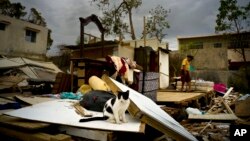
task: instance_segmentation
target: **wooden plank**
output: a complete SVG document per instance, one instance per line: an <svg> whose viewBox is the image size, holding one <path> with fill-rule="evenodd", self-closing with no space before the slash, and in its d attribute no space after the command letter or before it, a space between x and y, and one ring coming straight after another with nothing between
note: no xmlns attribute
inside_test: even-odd
<svg viewBox="0 0 250 141"><path fill-rule="evenodd" d="M48 127L50 126L50 124L41 122L32 121L19 118L9 116L5 115L1 115L0 118L0 124L10 126L21 128L24 128L30 130L35 130Z"/></svg>
<svg viewBox="0 0 250 141"><path fill-rule="evenodd" d="M110 88L113 93L116 94L119 92L117 91L121 91L109 78L105 73L104 76L103 74L101 79L107 83L107 84Z"/></svg>
<svg viewBox="0 0 250 141"><path fill-rule="evenodd" d="M225 99L223 99L222 102L225 107L230 114L234 114L234 113L227 103L223 100Z"/></svg>
<svg viewBox="0 0 250 141"><path fill-rule="evenodd" d="M160 91L158 92L157 93L157 102L170 102L177 103L188 102L194 100L196 100L206 95L206 93L202 93L186 92L164 92Z"/></svg>
<svg viewBox="0 0 250 141"><path fill-rule="evenodd" d="M238 118L233 114L207 114L203 115L189 114L188 119L193 119L208 120L235 120Z"/></svg>
<svg viewBox="0 0 250 141"><path fill-rule="evenodd" d="M46 133L38 132L34 132L28 133L30 132L19 131L15 129L5 128L6 127L1 127L0 129L0 133L7 136L12 137L16 139L19 139L23 141L71 141L71 137L67 135L61 134L55 135L51 135Z"/></svg>
<svg viewBox="0 0 250 141"><path fill-rule="evenodd" d="M93 140L104 141L109 141L111 136L113 136L113 132L109 131L93 130L86 129L74 127L66 126L63 126L59 127L59 130L66 133L67 134L72 136L81 137Z"/></svg>
<svg viewBox="0 0 250 141"><path fill-rule="evenodd" d="M227 97L231 92L233 89L233 87L230 87L226 93L224 94L223 98Z"/></svg>

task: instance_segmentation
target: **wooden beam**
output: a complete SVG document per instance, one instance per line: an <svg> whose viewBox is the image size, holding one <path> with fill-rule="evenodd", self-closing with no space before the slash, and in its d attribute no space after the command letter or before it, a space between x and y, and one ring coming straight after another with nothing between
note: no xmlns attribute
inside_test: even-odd
<svg viewBox="0 0 250 141"><path fill-rule="evenodd" d="M233 89L233 87L230 87L226 93L224 94L223 98L227 97L231 92Z"/></svg>
<svg viewBox="0 0 250 141"><path fill-rule="evenodd" d="M5 115L1 115L0 118L0 124L3 125L15 127L19 128L23 128L27 130L35 130L48 127L50 126L50 124L41 122L27 120L19 118L9 116Z"/></svg>
<svg viewBox="0 0 250 141"><path fill-rule="evenodd" d="M225 107L230 114L234 114L234 113L227 103L223 100L225 99L223 99L222 102Z"/></svg>
<svg viewBox="0 0 250 141"><path fill-rule="evenodd" d="M32 132L32 133L21 131L16 130L18 129L14 129L2 127L0 129L0 133L4 135L25 141L71 141L71 137L67 135L62 134L52 135L46 133L38 132L36 133Z"/></svg>
<svg viewBox="0 0 250 141"><path fill-rule="evenodd" d="M208 120L235 120L238 118L233 114L207 114L203 115L189 114L188 117L188 119L193 119Z"/></svg>
<svg viewBox="0 0 250 141"><path fill-rule="evenodd" d="M80 128L67 126L61 126L60 129L61 131L65 132L70 135L74 136L81 137L93 140L105 141L109 141L113 140L113 132L109 131L92 130Z"/></svg>

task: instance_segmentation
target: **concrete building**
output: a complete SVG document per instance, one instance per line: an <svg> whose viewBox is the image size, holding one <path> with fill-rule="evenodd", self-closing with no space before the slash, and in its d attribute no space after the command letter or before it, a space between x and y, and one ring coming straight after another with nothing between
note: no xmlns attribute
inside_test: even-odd
<svg viewBox="0 0 250 141"><path fill-rule="evenodd" d="M46 56L47 46L48 28L41 26L22 20L17 19L2 15L0 15L0 43L1 41L0 49L0 53L1 55L18 57L25 57L39 60L43 60Z"/></svg>
<svg viewBox="0 0 250 141"><path fill-rule="evenodd" d="M191 54L195 56L195 58L192 63L196 70L195 73L196 73L194 77L203 79L213 81L217 83L223 83L227 84L229 75L228 71L230 66L232 62L233 63L243 62L242 57L242 56L233 49L236 46L232 40L232 38L228 38L228 36L222 35L209 35L205 36L201 36L183 37L179 37L178 36L179 50L186 51L187 54ZM250 33L244 33L240 35L245 38L241 41L245 44L246 44L245 48L246 58L247 61L250 61Z"/></svg>

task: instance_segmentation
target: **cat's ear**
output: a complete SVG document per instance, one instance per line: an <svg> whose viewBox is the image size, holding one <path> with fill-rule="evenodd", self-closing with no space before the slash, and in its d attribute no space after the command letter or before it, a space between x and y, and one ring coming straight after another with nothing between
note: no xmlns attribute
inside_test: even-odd
<svg viewBox="0 0 250 141"><path fill-rule="evenodd" d="M129 90L127 90L126 93L129 93Z"/></svg>

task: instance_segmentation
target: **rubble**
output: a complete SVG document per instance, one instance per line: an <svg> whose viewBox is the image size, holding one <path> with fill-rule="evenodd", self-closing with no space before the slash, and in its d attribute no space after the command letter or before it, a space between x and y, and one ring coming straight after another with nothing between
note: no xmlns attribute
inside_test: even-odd
<svg viewBox="0 0 250 141"><path fill-rule="evenodd" d="M12 58L8 58L4 57L6 58L0 58L0 75L1 73L0 82L0 90L2 90L10 88L18 88L20 92L22 92L22 88L21 87L25 88L25 87L29 86L28 81L28 79L37 80L37 81L41 80L46 81L55 81L57 73L62 72L58 67L51 62L48 62L36 61L21 57Z"/></svg>
<svg viewBox="0 0 250 141"><path fill-rule="evenodd" d="M231 124L243 124L250 125L249 122L250 119L249 116L239 117L236 111L237 107L245 100L249 100L246 97L244 100L238 99L242 96L240 93L232 91L232 89L229 89L228 92L223 95L210 91L206 92L209 97L203 96L206 100L202 107L195 107L195 109L200 110L199 114L191 113L187 113L186 109L190 106L197 104L202 105L199 100L195 100L196 103L191 102L186 105L182 103L178 105L161 106L161 108L167 113L175 120L182 126L188 132L180 136L172 133L172 132L167 134L165 126L159 125L157 121L138 109L138 107L133 106L143 106L141 105L137 105L133 102L129 113L149 125L165 134L161 137L159 139L163 141L169 139L167 140L171 140L170 137L178 139L182 136L184 140L187 137L191 138L193 136L197 139L203 141L213 141L230 140L230 132L229 134ZM82 107L77 102L73 102L69 105L74 111L77 115L84 116L93 116L87 110ZM25 97L15 96L20 100L29 101L25 103L41 103L38 101L43 101L44 98L39 98L38 100ZM111 80L106 77L101 78L106 81L105 85L108 85L112 91L117 91L118 89ZM185 95L192 95L189 93L185 93ZM69 131L74 130L72 129L66 129ZM124 89L124 86L120 86L120 87ZM175 128L170 128L168 129L172 130ZM78 92L83 89L82 87ZM92 90L91 86L89 89ZM57 99L60 98L58 95ZM36 95L32 97L37 97ZM191 137L188 133L190 133Z"/></svg>

